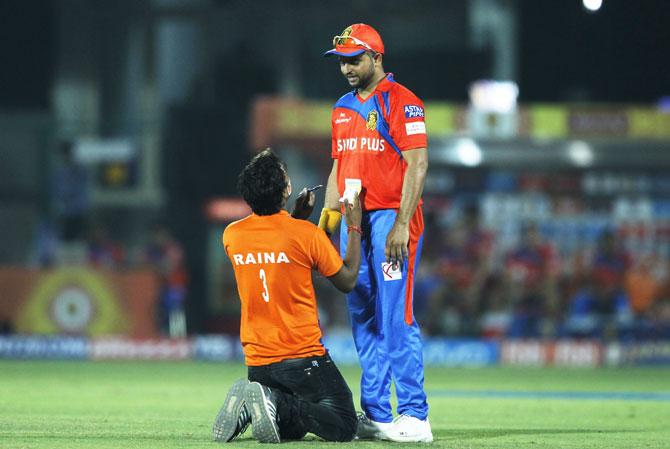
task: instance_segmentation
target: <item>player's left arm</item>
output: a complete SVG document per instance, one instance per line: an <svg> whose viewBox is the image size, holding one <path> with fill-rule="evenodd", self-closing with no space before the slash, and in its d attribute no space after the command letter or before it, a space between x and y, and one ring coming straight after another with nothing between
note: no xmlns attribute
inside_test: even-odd
<svg viewBox="0 0 670 449"><path fill-rule="evenodd" d="M385 249L385 255L388 263L404 263L408 256L409 232L409 222L414 214L422 194L428 165L428 157L426 148L417 148L415 149L403 151L403 157L407 164L405 175L403 180L401 201L395 222L387 237Z"/></svg>

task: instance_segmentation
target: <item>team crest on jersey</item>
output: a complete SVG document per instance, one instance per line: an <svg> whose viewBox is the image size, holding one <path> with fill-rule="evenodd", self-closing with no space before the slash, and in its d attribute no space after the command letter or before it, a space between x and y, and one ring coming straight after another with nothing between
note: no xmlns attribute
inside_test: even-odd
<svg viewBox="0 0 670 449"><path fill-rule="evenodd" d="M378 115L377 111L371 110L368 114L366 122L366 129L372 131L376 130L377 127Z"/></svg>

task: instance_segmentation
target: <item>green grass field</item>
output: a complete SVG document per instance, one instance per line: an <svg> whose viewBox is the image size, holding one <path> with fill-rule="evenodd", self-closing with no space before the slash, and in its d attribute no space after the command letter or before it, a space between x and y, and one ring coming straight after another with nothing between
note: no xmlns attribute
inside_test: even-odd
<svg viewBox="0 0 670 449"><path fill-rule="evenodd" d="M245 367L235 364L180 362L82 362L14 361L0 360L0 448L31 448L66 449L87 448L213 448L220 445L211 441L210 426L229 385L236 379L245 375ZM430 417L436 441L429 447L442 448L670 448L670 369L650 368L622 369L571 369L487 368L483 369L431 369L426 372L426 386L431 407ZM309 434L305 441L288 443L281 447L398 447L411 445L377 442L325 443ZM249 431L230 445L237 448L259 447ZM343 371L357 396L359 370L346 367Z"/></svg>

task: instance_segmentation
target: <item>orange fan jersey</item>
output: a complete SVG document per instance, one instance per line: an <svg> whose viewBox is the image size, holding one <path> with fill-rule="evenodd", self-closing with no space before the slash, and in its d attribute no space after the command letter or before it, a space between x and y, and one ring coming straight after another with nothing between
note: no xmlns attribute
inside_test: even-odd
<svg viewBox="0 0 670 449"><path fill-rule="evenodd" d="M321 330L319 326L317 304L312 281L312 270L315 269L325 277L334 276L342 267L343 261L323 230L308 221L294 219L285 210L276 214L267 216L252 215L230 224L223 233L223 246L233 266L241 302L241 325L240 336L247 366L260 366L291 358L300 358L326 354L321 341Z"/></svg>

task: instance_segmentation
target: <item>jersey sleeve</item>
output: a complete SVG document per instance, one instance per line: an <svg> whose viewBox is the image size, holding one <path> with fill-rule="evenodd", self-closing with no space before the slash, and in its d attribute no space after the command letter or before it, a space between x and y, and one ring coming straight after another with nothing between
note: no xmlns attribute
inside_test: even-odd
<svg viewBox="0 0 670 449"><path fill-rule="evenodd" d="M339 254L323 230L316 227L310 250L313 264L313 267L321 274L326 277L329 277L334 275L342 268L343 262Z"/></svg>
<svg viewBox="0 0 670 449"><path fill-rule="evenodd" d="M400 150L402 151L419 148L427 148L427 137L425 123L425 112L423 102L409 90L400 90L392 93L391 98L389 116L390 133Z"/></svg>
<svg viewBox="0 0 670 449"><path fill-rule="evenodd" d="M221 237L221 241L222 245L224 248L224 250L230 259L229 247L230 245L231 236L231 232L228 225L224 230Z"/></svg>

